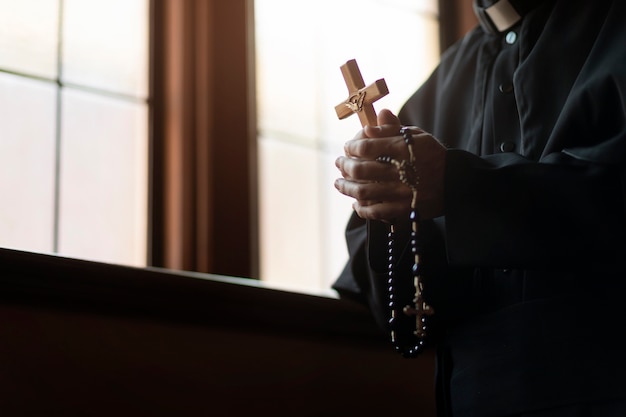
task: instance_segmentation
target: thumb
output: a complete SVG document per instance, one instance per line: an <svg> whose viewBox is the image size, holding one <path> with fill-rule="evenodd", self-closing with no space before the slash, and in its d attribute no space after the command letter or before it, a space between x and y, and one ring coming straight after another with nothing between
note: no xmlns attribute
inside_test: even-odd
<svg viewBox="0 0 626 417"><path fill-rule="evenodd" d="M390 110L386 109L382 109L378 114L377 119L378 126L366 126L364 130L365 135L370 138L379 137L392 136L397 134L401 124L399 118L393 114Z"/></svg>
<svg viewBox="0 0 626 417"><path fill-rule="evenodd" d="M399 125L401 124L399 118L390 111L391 110L386 109L382 109L379 113L377 117L378 126L391 125Z"/></svg>

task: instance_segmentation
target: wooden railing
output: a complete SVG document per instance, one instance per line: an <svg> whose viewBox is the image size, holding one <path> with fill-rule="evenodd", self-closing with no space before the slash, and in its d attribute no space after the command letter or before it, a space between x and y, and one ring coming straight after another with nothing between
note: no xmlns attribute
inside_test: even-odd
<svg viewBox="0 0 626 417"><path fill-rule="evenodd" d="M414 361L397 357L365 308L330 295L296 293L268 287L258 281L150 268L133 268L4 249L0 249L0 409L3 416L349 416L434 415L432 352Z"/></svg>

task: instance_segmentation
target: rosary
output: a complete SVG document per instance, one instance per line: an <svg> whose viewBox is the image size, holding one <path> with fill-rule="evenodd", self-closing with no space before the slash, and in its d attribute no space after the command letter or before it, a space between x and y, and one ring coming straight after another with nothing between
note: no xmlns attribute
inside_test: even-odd
<svg viewBox="0 0 626 417"><path fill-rule="evenodd" d="M435 312L423 299L423 283L421 279L419 245L418 233L420 220L417 208L417 202L419 179L415 165L414 143L416 138L426 133L403 126L400 131L409 152L409 160L400 161L388 156L381 156L375 159L379 162L394 165L398 173L400 181L411 189L412 193L409 217L410 223L410 247L413 258L412 274L414 291L414 296L411 303L403 306L399 299L396 269L396 227L392 224L389 229L388 236L388 287L389 305L391 312L389 321L391 332L391 341L396 351L406 358L414 358L424 350L427 344L427 334L429 319ZM369 125L373 126L377 125L377 118L373 106L374 102L388 93L387 87L384 79L378 80L373 84L366 87L355 60L351 60L340 67L350 94L348 99L335 107L338 116L341 120L355 113L359 115L362 126ZM414 318L415 323L412 330L405 330L400 324L401 315Z"/></svg>

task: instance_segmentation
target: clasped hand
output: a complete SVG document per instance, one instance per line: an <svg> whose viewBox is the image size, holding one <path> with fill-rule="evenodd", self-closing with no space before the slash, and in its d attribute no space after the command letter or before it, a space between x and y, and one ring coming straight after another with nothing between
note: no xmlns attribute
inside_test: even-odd
<svg viewBox="0 0 626 417"><path fill-rule="evenodd" d="M335 181L335 186L339 192L354 199L353 208L361 218L389 222L393 222L397 219L407 217L411 207L412 189L400 180L397 169L394 165L377 161L378 157L387 156L399 161L410 160L408 148L399 132L402 127L398 118L388 110L382 110L378 116L378 127L367 126L344 146L345 156L338 157L335 164L343 176ZM416 206L421 218L426 219L444 215L444 195L445 149L431 134L417 136L413 146L415 159L414 163L419 179L417 186L417 195Z"/></svg>

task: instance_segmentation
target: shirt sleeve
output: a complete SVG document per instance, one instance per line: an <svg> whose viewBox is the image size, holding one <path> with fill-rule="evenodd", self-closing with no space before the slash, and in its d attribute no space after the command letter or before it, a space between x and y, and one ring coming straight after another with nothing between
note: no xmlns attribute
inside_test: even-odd
<svg viewBox="0 0 626 417"><path fill-rule="evenodd" d="M626 212L624 206L624 169L619 165L601 164L583 160L562 152L551 155L539 162L531 162L518 155L510 153L481 157L459 150L448 150L445 191L446 219L446 240L448 261L453 265L481 267L536 269L593 269L622 270L626 252Z"/></svg>

